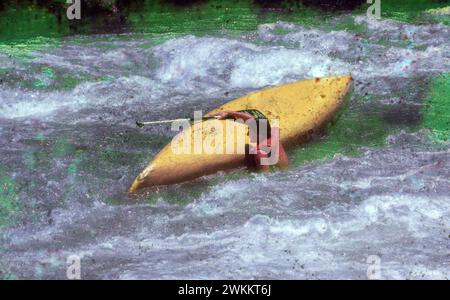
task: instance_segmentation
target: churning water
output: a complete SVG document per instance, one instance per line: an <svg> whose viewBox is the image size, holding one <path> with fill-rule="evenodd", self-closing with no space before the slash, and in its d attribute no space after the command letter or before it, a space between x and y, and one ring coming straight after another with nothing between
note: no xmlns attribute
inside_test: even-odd
<svg viewBox="0 0 450 300"><path fill-rule="evenodd" d="M83 278L192 278L196 279L241 278L348 278L365 279L372 255L379 257L382 278L450 278L450 153L448 143L436 143L422 124L422 111L432 78L450 70L450 28L444 25L434 24L411 25L388 20L374 21L363 16L349 17L360 30L356 32L307 28L291 23L263 24L255 31L238 36L222 31L216 35L157 38L140 34L73 36L58 40L39 41L40 46L23 54L0 47L0 179L2 187L1 272L21 278L66 278L67 256L79 255ZM244 170L208 176L188 183L172 186L150 194L131 197L125 193L135 176L174 134L167 125L137 130L134 121L190 117L195 109L206 111L250 91L301 79L349 73L355 78L355 89L348 108L335 126L339 127L313 143L291 150L292 165L289 170L263 174L251 174ZM308 155L319 159L304 159Z"/></svg>

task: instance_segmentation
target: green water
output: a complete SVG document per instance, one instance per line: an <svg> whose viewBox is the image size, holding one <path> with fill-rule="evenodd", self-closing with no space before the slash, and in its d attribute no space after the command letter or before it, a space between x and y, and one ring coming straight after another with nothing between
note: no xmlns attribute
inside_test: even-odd
<svg viewBox="0 0 450 300"><path fill-rule="evenodd" d="M17 40L27 40L37 38L38 36L50 38L51 37L61 37L70 33L69 22L64 16L59 22L57 17L46 9L33 4L29 5L19 5L14 7L8 6L5 10L0 12L0 36L2 41Z"/></svg>
<svg viewBox="0 0 450 300"><path fill-rule="evenodd" d="M14 179L8 175L8 173L0 166L0 228L14 225L17 222L16 215L20 210L21 206L20 200L18 194L18 187Z"/></svg>
<svg viewBox="0 0 450 300"><path fill-rule="evenodd" d="M429 129L434 140L439 143L448 143L450 138L450 114L449 110L450 106L450 73L443 73L443 74L433 79L430 85L430 90L425 102L422 110L423 118L423 127L428 128Z"/></svg>
<svg viewBox="0 0 450 300"><path fill-rule="evenodd" d="M386 137L398 128L388 124L382 118L378 112L365 112L360 108L344 111L338 122L327 127L325 136L321 139L317 139L292 151L292 155L295 165L299 165L316 160L331 159L337 154L349 156L354 156L360 154L360 149L362 146L369 147L376 147L384 145Z"/></svg>
<svg viewBox="0 0 450 300"><path fill-rule="evenodd" d="M412 1L404 0L381 0L381 5L382 17L393 19L398 21L414 23L431 22L441 22L447 25L450 25L450 16L433 16L426 13L427 10L445 7L449 5L449 3L444 1L416 0Z"/></svg>

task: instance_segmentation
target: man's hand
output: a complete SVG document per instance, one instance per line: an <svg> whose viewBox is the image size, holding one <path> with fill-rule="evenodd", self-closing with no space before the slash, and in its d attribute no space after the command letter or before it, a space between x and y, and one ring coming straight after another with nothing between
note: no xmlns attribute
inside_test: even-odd
<svg viewBox="0 0 450 300"><path fill-rule="evenodd" d="M218 112L212 115L214 117L219 120L225 119L231 114L227 111L220 111L222 112Z"/></svg>

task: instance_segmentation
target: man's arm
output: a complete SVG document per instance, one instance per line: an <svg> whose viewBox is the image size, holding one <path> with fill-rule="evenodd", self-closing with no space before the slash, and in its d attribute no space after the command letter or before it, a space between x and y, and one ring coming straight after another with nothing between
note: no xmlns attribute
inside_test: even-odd
<svg viewBox="0 0 450 300"><path fill-rule="evenodd" d="M254 116L248 113L243 112L227 111L222 111L211 115L219 120L229 118L238 119L242 119L245 123L247 120L254 119L255 119Z"/></svg>

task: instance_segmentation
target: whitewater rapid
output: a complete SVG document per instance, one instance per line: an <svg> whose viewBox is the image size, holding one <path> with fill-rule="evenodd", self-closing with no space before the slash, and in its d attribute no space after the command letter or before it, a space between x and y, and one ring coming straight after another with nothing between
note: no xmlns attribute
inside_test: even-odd
<svg viewBox="0 0 450 300"><path fill-rule="evenodd" d="M18 212L9 217L15 222L1 229L0 271L22 278L66 278L67 256L80 256L83 278L158 279L217 279L221 278L324 279L367 279L371 256L379 259L381 279L448 279L450 275L450 150L447 144L437 144L428 137L428 131L420 126L420 108L426 95L425 82L434 76L450 70L450 31L447 26L436 24L413 25L388 20L374 21L357 15L353 21L366 29L361 33L305 28L297 24L280 22L260 25L256 31L240 35L181 36L160 42L141 34L68 36L57 44L30 51L25 58L0 52L0 64L7 74L2 76L0 95L0 177L13 182L12 194L20 203ZM251 174L241 169L233 176L217 174L165 189L160 194L132 198L125 192L134 177L174 134L165 126L136 130L134 120L187 117L195 110L206 111L253 90L308 78L351 73L355 81L355 91L350 103L349 111L382 112L381 117L397 129L388 133L381 146L368 140L364 145L355 145L360 154L352 156L337 154L330 158L293 165L285 172Z"/></svg>

